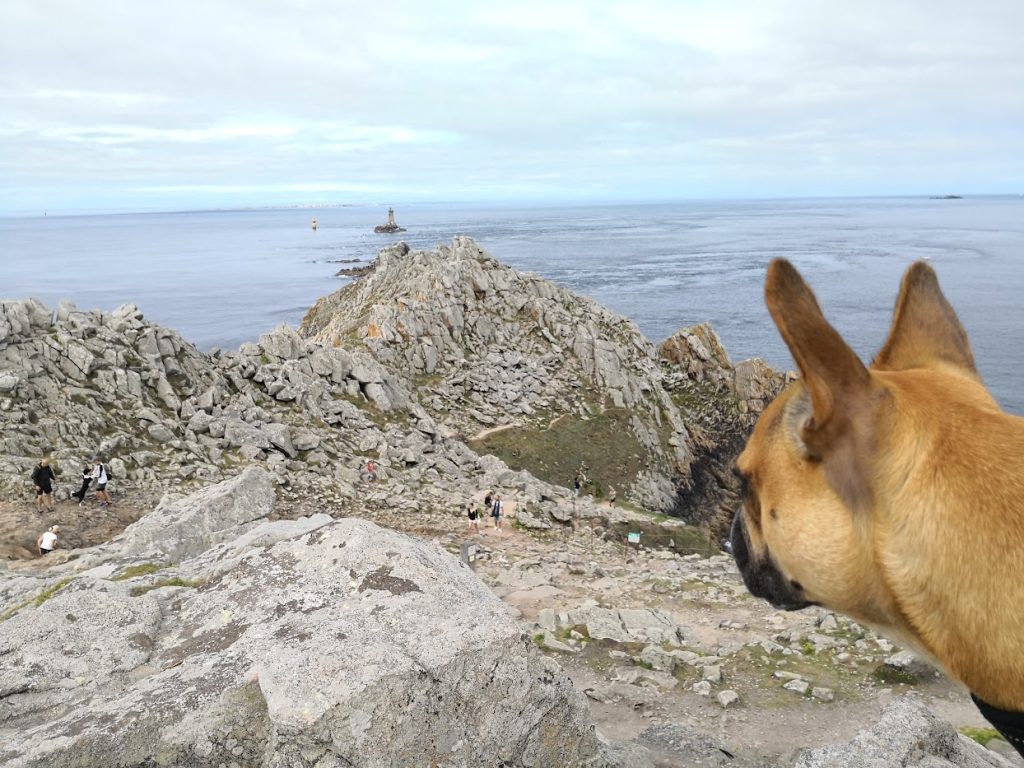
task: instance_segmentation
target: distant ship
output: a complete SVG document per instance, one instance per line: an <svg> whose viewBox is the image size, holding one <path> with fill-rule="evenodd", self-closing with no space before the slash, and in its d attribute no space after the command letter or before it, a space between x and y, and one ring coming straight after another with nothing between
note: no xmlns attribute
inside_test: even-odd
<svg viewBox="0 0 1024 768"><path fill-rule="evenodd" d="M388 214L388 219L387 223L383 225L379 225L374 228L374 233L388 233L405 232L406 229L399 227L395 221L393 208L389 207Z"/></svg>
<svg viewBox="0 0 1024 768"><path fill-rule="evenodd" d="M959 195L942 195L940 196L932 196L928 199L939 200L943 200L964 199Z"/></svg>

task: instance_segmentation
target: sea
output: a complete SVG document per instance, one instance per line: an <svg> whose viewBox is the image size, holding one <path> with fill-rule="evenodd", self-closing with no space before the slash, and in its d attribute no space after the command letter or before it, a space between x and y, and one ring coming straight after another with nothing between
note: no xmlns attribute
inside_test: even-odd
<svg viewBox="0 0 1024 768"><path fill-rule="evenodd" d="M596 300L635 321L646 336L657 343L681 327L710 321L734 362L757 355L783 370L794 366L763 304L763 279L770 258L790 258L813 287L828 318L861 356L869 360L884 341L901 275L912 261L925 258L937 269L943 289L969 333L981 375L1005 409L1024 416L1024 343L1024 196L995 196L958 199L892 198L709 201L616 205L556 205L412 204L396 206L396 220L408 231L393 235L374 234L373 226L386 221L387 205L60 216L0 216L0 299L36 297L52 308L65 297L81 308L110 310L123 303L136 303L150 320L175 329L202 349L234 348L281 323L296 325L317 298L341 288L349 279L334 276L339 268L369 261L383 245L403 239L416 249L430 247L460 234L470 235L496 258L520 271L531 271Z"/></svg>

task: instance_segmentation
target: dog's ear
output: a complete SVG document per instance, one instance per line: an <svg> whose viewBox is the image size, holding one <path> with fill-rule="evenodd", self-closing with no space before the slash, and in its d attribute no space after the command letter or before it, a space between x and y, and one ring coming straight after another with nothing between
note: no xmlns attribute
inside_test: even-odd
<svg viewBox="0 0 1024 768"><path fill-rule="evenodd" d="M852 509L870 507L871 498L869 465L872 431L870 417L874 388L868 369L825 318L811 290L790 262L776 258L769 266L765 288L766 303L770 313L799 368L802 380L810 401L810 413L799 426L801 439L809 458L823 461L831 485Z"/></svg>
<svg viewBox="0 0 1024 768"><path fill-rule="evenodd" d="M934 368L944 364L958 369L974 378L978 377L968 337L955 312L941 291L936 274L932 268L919 260L909 268L903 277L890 331L887 341L872 363L873 369L894 371L921 368Z"/></svg>
<svg viewBox="0 0 1024 768"><path fill-rule="evenodd" d="M765 298L769 311L798 366L811 400L813 415L805 429L812 431L824 429L849 400L862 396L870 387L870 375L862 362L831 325L826 321L813 293L792 264L784 259L775 259L769 266L765 289Z"/></svg>

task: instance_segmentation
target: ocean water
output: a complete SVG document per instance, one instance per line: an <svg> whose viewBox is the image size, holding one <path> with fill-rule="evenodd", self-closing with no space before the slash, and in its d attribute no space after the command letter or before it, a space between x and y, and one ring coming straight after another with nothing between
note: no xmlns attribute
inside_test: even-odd
<svg viewBox="0 0 1024 768"><path fill-rule="evenodd" d="M948 201L917 198L702 202L640 205L558 206L411 205L398 207L396 218L409 231L393 236L373 234L372 227L386 219L386 206L0 218L0 298L37 297L52 307L59 298L69 298L82 308L111 309L124 302L136 302L150 319L174 328L202 348L233 348L284 321L295 325L317 298L347 282L334 276L342 260L371 260L382 245L401 239L425 248L467 233L500 260L520 270L536 272L632 318L649 338L657 342L681 327L709 320L721 336L733 360L760 355L779 368L793 365L765 309L762 296L765 267L771 258L782 255L795 263L815 289L826 315L863 358L869 359L884 340L902 272L915 259L928 258L969 333L982 376L1006 409L1024 415L1024 354L1020 340L1024 316L1024 197L990 197ZM315 215L320 227L313 232L309 222Z"/></svg>

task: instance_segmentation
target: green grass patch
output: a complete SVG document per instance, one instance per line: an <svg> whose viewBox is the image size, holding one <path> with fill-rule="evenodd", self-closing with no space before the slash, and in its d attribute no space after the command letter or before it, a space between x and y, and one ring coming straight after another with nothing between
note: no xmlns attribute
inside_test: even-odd
<svg viewBox="0 0 1024 768"><path fill-rule="evenodd" d="M995 739L1003 739L1002 735L996 730L992 728L984 728L965 726L959 729L961 734L973 740L983 746L987 746L989 742Z"/></svg>
<svg viewBox="0 0 1024 768"><path fill-rule="evenodd" d="M532 641L534 645L541 649L545 649L546 647L544 641L544 633L537 633L532 636Z"/></svg>
<svg viewBox="0 0 1024 768"><path fill-rule="evenodd" d="M0 621L5 620L10 618L23 608L32 605L39 607L70 583L73 580L69 578L57 582L43 590L37 595L13 607L0 616Z"/></svg>
<svg viewBox="0 0 1024 768"><path fill-rule="evenodd" d="M141 576L149 575L157 572L169 566L158 563L144 563L127 567L119 574L111 579L115 581L120 581Z"/></svg>
<svg viewBox="0 0 1024 768"><path fill-rule="evenodd" d="M153 590L166 587L177 587L196 588L203 585L203 580L185 580L178 577L174 577L166 579L159 580L151 584L132 588L129 594L133 597L137 597L145 594Z"/></svg>
<svg viewBox="0 0 1024 768"><path fill-rule="evenodd" d="M879 682L888 685L895 685L899 684L908 685L914 685L919 681L911 674L905 671L886 664L882 664L871 673L872 678Z"/></svg>
<svg viewBox="0 0 1024 768"><path fill-rule="evenodd" d="M623 492L634 481L637 474L644 466L649 456L634 435L629 423L631 412L624 408L610 408L585 419L571 415L562 416L545 428L537 426L514 427L496 432L471 443L476 451L495 455L502 459L514 470L527 470L537 478L569 488L580 464L586 465L589 482L584 490L603 494L609 484Z"/></svg>

